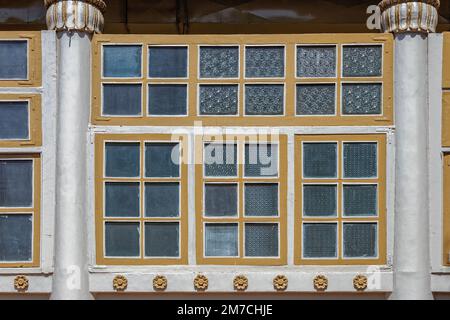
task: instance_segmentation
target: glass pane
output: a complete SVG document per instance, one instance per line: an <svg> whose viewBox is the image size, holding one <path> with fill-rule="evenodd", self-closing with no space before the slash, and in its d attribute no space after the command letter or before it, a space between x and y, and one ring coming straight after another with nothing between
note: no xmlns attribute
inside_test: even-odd
<svg viewBox="0 0 450 320"><path fill-rule="evenodd" d="M333 223L323 223L317 224L309 223L303 225L303 258L333 258L337 257L337 224Z"/></svg>
<svg viewBox="0 0 450 320"><path fill-rule="evenodd" d="M29 139L29 113L28 102L24 101L0 101L0 139Z"/></svg>
<svg viewBox="0 0 450 320"><path fill-rule="evenodd" d="M200 48L200 78L236 78L239 74L239 47L235 46L205 46Z"/></svg>
<svg viewBox="0 0 450 320"><path fill-rule="evenodd" d="M145 167L146 177L179 177L179 164L180 160L179 145L178 143L145 143Z"/></svg>
<svg viewBox="0 0 450 320"><path fill-rule="evenodd" d="M337 143L303 143L303 177L308 178L335 178L337 175Z"/></svg>
<svg viewBox="0 0 450 320"><path fill-rule="evenodd" d="M0 162L0 207L31 207L33 202L33 160L6 160L2 159Z"/></svg>
<svg viewBox="0 0 450 320"><path fill-rule="evenodd" d="M343 92L342 96L343 114L350 115L354 114L373 115L381 114L382 94L382 84L343 84L342 87Z"/></svg>
<svg viewBox="0 0 450 320"><path fill-rule="evenodd" d="M106 77L126 78L137 77L141 77L141 69L142 47L138 45L107 45L103 47L103 76Z"/></svg>
<svg viewBox="0 0 450 320"><path fill-rule="evenodd" d="M303 84L301 85L297 85L297 90L296 113L299 115L335 115L335 110L336 90L334 84Z"/></svg>
<svg viewBox="0 0 450 320"><path fill-rule="evenodd" d="M343 229L344 247L344 257L352 258L359 257L377 257L377 223L344 223Z"/></svg>
<svg viewBox="0 0 450 320"><path fill-rule="evenodd" d="M164 222L158 223L154 223L145 223L145 256L150 257L177 257L180 255L179 250L179 222Z"/></svg>
<svg viewBox="0 0 450 320"><path fill-rule="evenodd" d="M140 217L140 187L139 183L129 182L119 182L121 183L113 182L107 182L105 185L105 216L110 217Z"/></svg>
<svg viewBox="0 0 450 320"><path fill-rule="evenodd" d="M156 78L183 78L187 77L187 47L165 46L160 46L156 47L149 47L149 77Z"/></svg>
<svg viewBox="0 0 450 320"><path fill-rule="evenodd" d="M121 143L111 142L105 144L105 175L108 177L136 177L140 176L140 143Z"/></svg>
<svg viewBox="0 0 450 320"><path fill-rule="evenodd" d="M139 223L123 222L105 222L105 256L110 257L138 257L140 254L140 232Z"/></svg>
<svg viewBox="0 0 450 320"><path fill-rule="evenodd" d="M377 185L344 185L343 189L344 193L344 216L377 216Z"/></svg>
<svg viewBox="0 0 450 320"><path fill-rule="evenodd" d="M27 72L28 74L27 68L28 64L27 57L27 41L0 41L0 79L27 79L28 77Z"/></svg>
<svg viewBox="0 0 450 320"><path fill-rule="evenodd" d="M245 184L245 216L278 216L278 184L268 184L270 183L262 184L252 184L248 183L250 184Z"/></svg>
<svg viewBox="0 0 450 320"><path fill-rule="evenodd" d="M20 214L0 214L0 261L32 261L32 215Z"/></svg>
<svg viewBox="0 0 450 320"><path fill-rule="evenodd" d="M245 223L245 255L248 257L278 257L278 224L267 224Z"/></svg>
<svg viewBox="0 0 450 320"><path fill-rule="evenodd" d="M150 84L148 94L149 94L148 107L148 113L151 115L187 115L187 85L179 84Z"/></svg>
<svg viewBox="0 0 450 320"><path fill-rule="evenodd" d="M221 177L232 176L237 176L237 146L234 144L205 144L204 157L205 176Z"/></svg>
<svg viewBox="0 0 450 320"><path fill-rule="evenodd" d="M245 85L245 109L246 115L279 115L283 114L284 98L284 85L255 85Z"/></svg>
<svg viewBox="0 0 450 320"><path fill-rule="evenodd" d="M244 172L246 177L272 177L278 175L278 146L274 144L266 144L263 143L259 144L245 144L245 163Z"/></svg>
<svg viewBox="0 0 450 320"><path fill-rule="evenodd" d="M377 176L377 143L344 143L344 177L349 178L369 178Z"/></svg>
<svg viewBox="0 0 450 320"><path fill-rule="evenodd" d="M237 191L238 189L237 184L205 184L205 215L210 217L215 216L219 217L224 216L237 216Z"/></svg>
<svg viewBox="0 0 450 320"><path fill-rule="evenodd" d="M343 77L367 77L382 76L382 46L378 45L365 45L361 46L343 46Z"/></svg>
<svg viewBox="0 0 450 320"><path fill-rule="evenodd" d="M238 104L238 85L200 85L200 115L233 115L237 114Z"/></svg>
<svg viewBox="0 0 450 320"><path fill-rule="evenodd" d="M141 100L142 86L139 84L103 84L103 115L118 116L135 116L141 114Z"/></svg>
<svg viewBox="0 0 450 320"><path fill-rule="evenodd" d="M238 224L215 224L209 223L205 225L205 256L212 257L233 257L238 256Z"/></svg>
<svg viewBox="0 0 450 320"><path fill-rule="evenodd" d="M297 46L297 77L336 77L336 47L332 46Z"/></svg>
<svg viewBox="0 0 450 320"><path fill-rule="evenodd" d="M337 216L337 185L303 185L303 215L312 217L321 216Z"/></svg>
<svg viewBox="0 0 450 320"><path fill-rule="evenodd" d="M180 212L180 194L179 183L145 183L145 213L146 217L178 217Z"/></svg>
<svg viewBox="0 0 450 320"><path fill-rule="evenodd" d="M278 46L279 47L259 46L250 46L245 49L246 78L254 78L275 77L279 78L284 77L284 47Z"/></svg>

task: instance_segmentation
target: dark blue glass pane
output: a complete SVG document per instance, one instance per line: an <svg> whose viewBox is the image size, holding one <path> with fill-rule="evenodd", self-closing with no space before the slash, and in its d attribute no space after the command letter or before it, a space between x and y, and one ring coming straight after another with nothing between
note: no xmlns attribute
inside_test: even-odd
<svg viewBox="0 0 450 320"><path fill-rule="evenodd" d="M108 177L138 177L140 172L140 143L134 143L108 142L105 146L105 155L106 159L105 162L106 166L105 175Z"/></svg>
<svg viewBox="0 0 450 320"><path fill-rule="evenodd" d="M165 46L167 47L162 46L158 47L149 47L149 77L156 78L166 78L187 77L187 47Z"/></svg>
<svg viewBox="0 0 450 320"><path fill-rule="evenodd" d="M2 101L0 104L0 139L29 139L29 111L28 102L24 101L22 102L16 101L12 102L6 101Z"/></svg>
<svg viewBox="0 0 450 320"><path fill-rule="evenodd" d="M33 200L33 160L4 160L3 158L0 162L0 207L31 207Z"/></svg>
<svg viewBox="0 0 450 320"><path fill-rule="evenodd" d="M337 143L303 143L303 177L308 178L335 178L337 175Z"/></svg>
<svg viewBox="0 0 450 320"><path fill-rule="evenodd" d="M187 115L187 85L179 84L151 84L148 91L149 97L149 102L148 110L149 115Z"/></svg>
<svg viewBox="0 0 450 320"><path fill-rule="evenodd" d="M303 212L304 216L336 216L337 210L337 187L334 185L303 185Z"/></svg>
<svg viewBox="0 0 450 320"><path fill-rule="evenodd" d="M245 160L244 175L247 177L272 177L278 175L278 146L274 144L266 144L263 143L259 144L245 144Z"/></svg>
<svg viewBox="0 0 450 320"><path fill-rule="evenodd" d="M377 257L377 223L345 223L343 228L344 248L344 257L355 258L360 258Z"/></svg>
<svg viewBox="0 0 450 320"><path fill-rule="evenodd" d="M344 178L372 178L377 176L377 143L344 143Z"/></svg>
<svg viewBox="0 0 450 320"><path fill-rule="evenodd" d="M254 84L250 85L245 85L245 109L246 115L282 115L284 111L284 85L274 84Z"/></svg>
<svg viewBox="0 0 450 320"><path fill-rule="evenodd" d="M303 257L308 258L333 258L337 257L337 224L333 223L309 223L303 225Z"/></svg>
<svg viewBox="0 0 450 320"><path fill-rule="evenodd" d="M179 216L180 212L180 190L179 183L145 183L145 215L148 217L175 217Z"/></svg>
<svg viewBox="0 0 450 320"><path fill-rule="evenodd" d="M0 261L32 261L32 215L20 214L0 214Z"/></svg>
<svg viewBox="0 0 450 320"><path fill-rule="evenodd" d="M344 216L377 216L377 185L344 185L343 189L344 191Z"/></svg>
<svg viewBox="0 0 450 320"><path fill-rule="evenodd" d="M284 47L280 46L250 46L245 49L246 78L262 78L266 77L279 78L284 77L284 61L285 57L284 51Z"/></svg>
<svg viewBox="0 0 450 320"><path fill-rule="evenodd" d="M233 115L237 114L238 106L238 85L200 85L199 101L200 115Z"/></svg>
<svg viewBox="0 0 450 320"><path fill-rule="evenodd" d="M140 209L140 192L139 183L129 182L117 183L119 182L109 182L105 184L105 216L110 217L139 217Z"/></svg>
<svg viewBox="0 0 450 320"><path fill-rule="evenodd" d="M248 223L247 223L245 226L245 255L248 257L274 257L278 256L278 224Z"/></svg>
<svg viewBox="0 0 450 320"><path fill-rule="evenodd" d="M141 114L142 100L142 86L139 84L103 84L103 115L118 116L135 116Z"/></svg>
<svg viewBox="0 0 450 320"><path fill-rule="evenodd" d="M105 256L110 257L138 257L140 252L140 236L139 223L129 222L107 222L105 225Z"/></svg>
<svg viewBox="0 0 450 320"><path fill-rule="evenodd" d="M27 68L28 64L27 59L27 41L0 41L0 79L27 79L28 77L27 72L28 74Z"/></svg>
<svg viewBox="0 0 450 320"><path fill-rule="evenodd" d="M238 255L238 224L218 224L209 223L205 225L205 256L210 257L234 257Z"/></svg>
<svg viewBox="0 0 450 320"><path fill-rule="evenodd" d="M200 66L199 66L201 78L234 78L238 77L239 71L239 47L235 46L205 46L200 48Z"/></svg>
<svg viewBox="0 0 450 320"><path fill-rule="evenodd" d="M141 67L142 47L137 45L108 45L103 47L103 76L106 77L126 78L135 77L141 77Z"/></svg>
<svg viewBox="0 0 450 320"><path fill-rule="evenodd" d="M145 148L145 169L146 177L179 177L179 163L180 161L179 144L175 143L146 143Z"/></svg>
<svg viewBox="0 0 450 320"><path fill-rule="evenodd" d="M257 184L253 183L245 184L245 216L278 216L278 184L272 183Z"/></svg>
<svg viewBox="0 0 450 320"><path fill-rule="evenodd" d="M150 257L179 257L179 223L175 222L164 222L158 223L145 223L145 256Z"/></svg>
<svg viewBox="0 0 450 320"><path fill-rule="evenodd" d="M228 176L237 176L237 148L236 144L224 144L212 143L205 145L204 158L205 176L223 177Z"/></svg>
<svg viewBox="0 0 450 320"><path fill-rule="evenodd" d="M205 216L237 216L237 184L205 184Z"/></svg>

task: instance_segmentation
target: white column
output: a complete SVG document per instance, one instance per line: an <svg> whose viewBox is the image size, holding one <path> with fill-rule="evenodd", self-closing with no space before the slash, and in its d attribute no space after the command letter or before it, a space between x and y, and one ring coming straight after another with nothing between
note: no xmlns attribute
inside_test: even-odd
<svg viewBox="0 0 450 320"><path fill-rule="evenodd" d="M428 81L428 43L427 36L428 32L434 32L437 22L437 13L438 1L406 1L386 0L379 4L382 11L382 26L386 32L393 32L395 36L395 114L396 136L396 171L394 253L394 290L391 299L432 299L430 268L429 235L428 188Z"/></svg>
<svg viewBox="0 0 450 320"><path fill-rule="evenodd" d="M62 1L46 0L47 10L47 24L50 29L57 31L58 96L56 181L56 211L54 272L53 281L52 299L87 299L91 298L89 290L87 234L87 214L86 201L87 195L86 180L87 152L86 147L90 105L90 82L91 74L90 59L92 33L100 31L103 24L102 8L97 4L104 2L97 0L71 1Z"/></svg>

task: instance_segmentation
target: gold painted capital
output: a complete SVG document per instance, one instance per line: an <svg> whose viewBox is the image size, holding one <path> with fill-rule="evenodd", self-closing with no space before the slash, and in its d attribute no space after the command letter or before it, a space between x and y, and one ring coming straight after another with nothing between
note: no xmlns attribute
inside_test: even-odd
<svg viewBox="0 0 450 320"><path fill-rule="evenodd" d="M440 0L384 0L378 4L381 12L381 27L384 32L400 33L407 32L428 33L432 33L436 31L439 16L438 11L440 4Z"/></svg>

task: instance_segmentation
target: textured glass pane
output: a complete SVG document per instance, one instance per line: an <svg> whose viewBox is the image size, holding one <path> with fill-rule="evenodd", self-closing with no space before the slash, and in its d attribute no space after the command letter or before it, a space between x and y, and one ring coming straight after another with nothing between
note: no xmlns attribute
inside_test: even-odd
<svg viewBox="0 0 450 320"><path fill-rule="evenodd" d="M245 256L250 257L274 257L278 256L278 224L267 224L245 223Z"/></svg>
<svg viewBox="0 0 450 320"><path fill-rule="evenodd" d="M279 78L284 77L284 47L278 46L279 47L259 46L250 46L245 48L245 64L246 72L245 74L247 78L260 78L269 77L273 78L275 77Z"/></svg>
<svg viewBox="0 0 450 320"><path fill-rule="evenodd" d="M297 77L336 77L336 48L331 46L297 46Z"/></svg>
<svg viewBox="0 0 450 320"><path fill-rule="evenodd" d="M180 194L179 183L145 183L145 215L148 217L175 217L179 216L180 206Z"/></svg>
<svg viewBox="0 0 450 320"><path fill-rule="evenodd" d="M0 261L32 261L32 215L20 214L0 214Z"/></svg>
<svg viewBox="0 0 450 320"><path fill-rule="evenodd" d="M269 177L278 175L278 146L274 144L245 144L245 160L244 175L247 177Z"/></svg>
<svg viewBox="0 0 450 320"><path fill-rule="evenodd" d="M214 257L231 257L238 256L238 224L215 224L209 223L205 225L205 256Z"/></svg>
<svg viewBox="0 0 450 320"><path fill-rule="evenodd" d="M179 223L175 222L162 222L160 223L145 223L145 256L150 257L179 257Z"/></svg>
<svg viewBox="0 0 450 320"><path fill-rule="evenodd" d="M112 257L135 257L139 256L140 248L140 236L139 223L125 222L106 222L105 225L105 256Z"/></svg>
<svg viewBox="0 0 450 320"><path fill-rule="evenodd" d="M377 177L377 143L344 143L344 177L349 178L356 178Z"/></svg>
<svg viewBox="0 0 450 320"><path fill-rule="evenodd" d="M27 59L27 41L0 41L0 79L27 79L27 68L28 64Z"/></svg>
<svg viewBox="0 0 450 320"><path fill-rule="evenodd" d="M140 204L140 190L139 183L129 182L119 182L121 183L113 182L109 182L105 184L105 216L110 217L139 217L140 209L139 210Z"/></svg>
<svg viewBox="0 0 450 320"><path fill-rule="evenodd" d="M303 225L303 258L333 258L337 257L337 224L333 223L323 223L317 224L309 223Z"/></svg>
<svg viewBox="0 0 450 320"><path fill-rule="evenodd" d="M103 47L103 76L106 77L128 78L133 77L141 77L141 67L142 47L138 45L108 45Z"/></svg>
<svg viewBox="0 0 450 320"><path fill-rule="evenodd" d="M333 185L303 185L303 215L312 217L319 216L336 216L337 212L337 186Z"/></svg>
<svg viewBox="0 0 450 320"><path fill-rule="evenodd" d="M346 185L343 187L344 195L344 216L377 216L377 185Z"/></svg>
<svg viewBox="0 0 450 320"><path fill-rule="evenodd" d="M250 184L245 184L245 216L278 216L278 184L252 184L248 183Z"/></svg>
<svg viewBox="0 0 450 320"><path fill-rule="evenodd" d="M187 77L187 47L165 46L160 46L156 47L149 47L149 77L158 78L173 78L180 77L184 78Z"/></svg>
<svg viewBox="0 0 450 320"><path fill-rule="evenodd" d="M180 163L179 144L177 143L146 143L145 148L145 167L146 177L179 177L179 161Z"/></svg>
<svg viewBox="0 0 450 320"><path fill-rule="evenodd" d="M334 84L303 84L301 85L297 85L297 100L296 111L298 115L335 115L335 110L336 90Z"/></svg>
<svg viewBox="0 0 450 320"><path fill-rule="evenodd" d="M343 227L344 251L344 257L350 257L348 258L359 257L377 257L377 223L345 223Z"/></svg>
<svg viewBox="0 0 450 320"><path fill-rule="evenodd" d="M105 144L105 158L106 156L105 165L106 163L105 175L108 177L138 177L140 174L140 143L131 143L111 142Z"/></svg>
<svg viewBox="0 0 450 320"><path fill-rule="evenodd" d="M283 114L284 96L284 85L245 85L245 109L246 115L279 115Z"/></svg>
<svg viewBox="0 0 450 320"><path fill-rule="evenodd" d="M382 46L365 45L363 46L343 46L343 77L362 77L381 76L382 72Z"/></svg>
<svg viewBox="0 0 450 320"><path fill-rule="evenodd" d="M31 207L33 200L33 160L8 160L0 159L0 207Z"/></svg>
<svg viewBox="0 0 450 320"><path fill-rule="evenodd" d="M187 111L187 85L179 84L150 84L148 88L149 89L148 93L149 97L148 104L148 113L151 115L186 115Z"/></svg>
<svg viewBox="0 0 450 320"><path fill-rule="evenodd" d="M237 216L237 184L205 184L205 216Z"/></svg>
<svg viewBox="0 0 450 320"><path fill-rule="evenodd" d="M16 101L12 102L6 101L2 101L0 104L0 139L27 139L29 136L29 113L28 102L24 101L22 102Z"/></svg>
<svg viewBox="0 0 450 320"><path fill-rule="evenodd" d="M200 78L236 78L239 74L239 47L235 46L206 46L200 48Z"/></svg>
<svg viewBox="0 0 450 320"><path fill-rule="evenodd" d="M342 95L343 114L349 115L354 114L372 115L381 114L382 94L382 84L343 84L342 87L343 92Z"/></svg>
<svg viewBox="0 0 450 320"><path fill-rule="evenodd" d="M238 85L200 85L200 115L233 115L237 114L238 104Z"/></svg>
<svg viewBox="0 0 450 320"><path fill-rule="evenodd" d="M229 176L237 176L237 148L236 144L205 144L204 156L205 176L212 176L216 177Z"/></svg>
<svg viewBox="0 0 450 320"><path fill-rule="evenodd" d="M141 114L141 100L142 86L139 84L103 84L103 115L120 116L133 116Z"/></svg>
<svg viewBox="0 0 450 320"><path fill-rule="evenodd" d="M303 143L303 177L308 178L335 178L337 175L337 143Z"/></svg>

